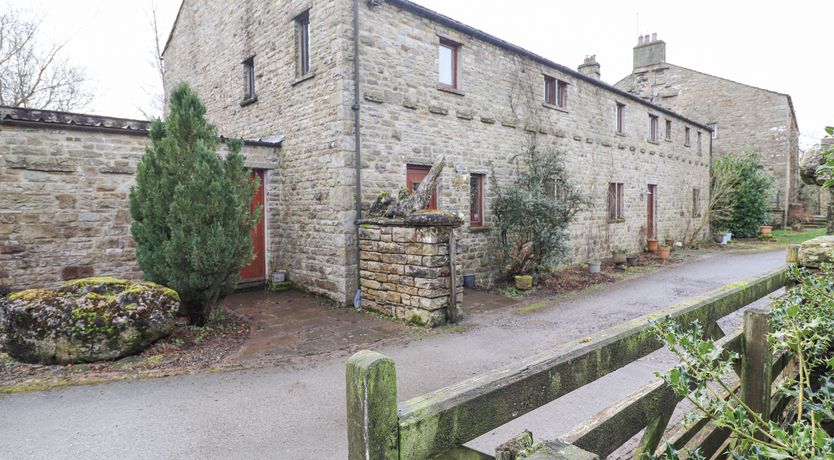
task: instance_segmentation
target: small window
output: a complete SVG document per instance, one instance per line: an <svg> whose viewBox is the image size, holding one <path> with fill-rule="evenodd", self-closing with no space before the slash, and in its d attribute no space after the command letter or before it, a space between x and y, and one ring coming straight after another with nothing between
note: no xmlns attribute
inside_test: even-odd
<svg viewBox="0 0 834 460"><path fill-rule="evenodd" d="M665 140L667 141L671 141L672 139L672 121L667 119L666 121L665 119Z"/></svg>
<svg viewBox="0 0 834 460"><path fill-rule="evenodd" d="M419 188L421 184L430 170L430 166L414 165L407 165L407 188L411 193L415 193ZM432 196L428 209L437 209L437 205L436 198L437 194L435 190Z"/></svg>
<svg viewBox="0 0 834 460"><path fill-rule="evenodd" d="M697 133L697 153L700 155L702 152L702 133L703 132L699 131Z"/></svg>
<svg viewBox="0 0 834 460"><path fill-rule="evenodd" d="M688 147L691 145L690 142L690 134L691 130L689 127L685 127L685 135L684 144L687 148Z"/></svg>
<svg viewBox="0 0 834 460"><path fill-rule="evenodd" d="M244 70L244 101L249 101L255 99L256 94L255 91L255 80L254 59L254 55L242 62Z"/></svg>
<svg viewBox="0 0 834 460"><path fill-rule="evenodd" d="M470 226L483 226L483 199L484 181L485 177L484 174L470 174Z"/></svg>
<svg viewBox="0 0 834 460"><path fill-rule="evenodd" d="M554 77L544 76L544 98L546 103L552 105L557 105L557 81Z"/></svg>
<svg viewBox="0 0 834 460"><path fill-rule="evenodd" d="M653 141L657 141L658 131L658 116L653 115L649 115L650 123L650 140Z"/></svg>
<svg viewBox="0 0 834 460"><path fill-rule="evenodd" d="M609 183L609 221L619 221L623 219L623 211L622 207L623 197L623 183Z"/></svg>
<svg viewBox="0 0 834 460"><path fill-rule="evenodd" d="M297 60L297 68L298 76L301 77L308 75L310 72L310 43L309 20L309 9L294 19L296 26Z"/></svg>
<svg viewBox="0 0 834 460"><path fill-rule="evenodd" d="M693 188L692 195L692 217L701 217L701 207L700 188Z"/></svg>
<svg viewBox="0 0 834 460"><path fill-rule="evenodd" d="M557 106L561 108L566 108L567 104L567 83L561 80L557 80Z"/></svg>
<svg viewBox="0 0 834 460"><path fill-rule="evenodd" d="M624 115L625 105L621 103L616 103L616 133L624 133Z"/></svg>
<svg viewBox="0 0 834 460"><path fill-rule="evenodd" d="M717 124L715 123L710 123L706 125L710 128L711 132L711 137L712 139L716 139L718 138L717 129Z"/></svg>
<svg viewBox="0 0 834 460"><path fill-rule="evenodd" d="M439 83L448 87L458 89L458 65L459 45L446 40L441 40L439 46Z"/></svg>

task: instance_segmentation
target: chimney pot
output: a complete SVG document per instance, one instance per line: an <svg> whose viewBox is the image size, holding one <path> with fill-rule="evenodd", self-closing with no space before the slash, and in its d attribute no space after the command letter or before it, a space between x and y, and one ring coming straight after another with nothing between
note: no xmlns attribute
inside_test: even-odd
<svg viewBox="0 0 834 460"><path fill-rule="evenodd" d="M651 41L652 39L652 41L656 41L657 39L657 33L652 33Z"/></svg>
<svg viewBox="0 0 834 460"><path fill-rule="evenodd" d="M641 34L638 38L638 45L644 44L643 43L643 37Z"/></svg>

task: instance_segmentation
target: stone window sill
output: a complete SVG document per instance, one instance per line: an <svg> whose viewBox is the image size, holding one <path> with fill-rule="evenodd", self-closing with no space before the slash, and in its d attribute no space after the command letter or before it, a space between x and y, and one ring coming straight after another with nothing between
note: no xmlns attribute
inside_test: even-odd
<svg viewBox="0 0 834 460"><path fill-rule="evenodd" d="M610 224L624 223L626 219L622 218L617 218L615 219L609 219L608 222Z"/></svg>
<svg viewBox="0 0 834 460"><path fill-rule="evenodd" d="M465 96L465 93L457 88L456 88L446 85L438 83L437 88L438 90L446 92L460 96Z"/></svg>
<svg viewBox="0 0 834 460"><path fill-rule="evenodd" d="M563 107L559 107L558 105L551 104L543 101L542 106L550 109L559 111L565 113L569 113L569 111Z"/></svg>
<svg viewBox="0 0 834 460"><path fill-rule="evenodd" d="M684 147L689 148L692 146L688 144L684 144Z"/></svg>
<svg viewBox="0 0 834 460"><path fill-rule="evenodd" d="M664 140L666 141L665 142L671 143L672 141L673 140L668 138Z"/></svg>
<svg viewBox="0 0 834 460"><path fill-rule="evenodd" d="M660 145L660 142L659 142L655 140L647 139L647 142L650 144L656 145Z"/></svg>
<svg viewBox="0 0 834 460"><path fill-rule="evenodd" d="M620 131L616 132L615 131L615 135L622 137L627 137L626 133L622 132L618 132Z"/></svg>
<svg viewBox="0 0 834 460"><path fill-rule="evenodd" d="M240 106L243 107L250 105L258 101L258 98L256 94L254 97L247 98L240 102Z"/></svg>
<svg viewBox="0 0 834 460"><path fill-rule="evenodd" d="M470 225L469 229L470 233L487 233L492 231L492 227L490 226L476 225Z"/></svg>
<svg viewBox="0 0 834 460"><path fill-rule="evenodd" d="M295 86L303 82L311 79L315 77L315 73L314 72L310 72L307 74L299 77L294 81L292 82L291 86Z"/></svg>

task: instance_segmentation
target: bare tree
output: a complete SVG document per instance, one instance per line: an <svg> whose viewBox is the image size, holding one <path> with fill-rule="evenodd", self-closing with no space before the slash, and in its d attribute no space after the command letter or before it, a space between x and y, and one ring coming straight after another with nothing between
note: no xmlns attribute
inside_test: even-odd
<svg viewBox="0 0 834 460"><path fill-rule="evenodd" d="M86 86L86 78L83 68L70 64L59 55L67 42L44 45L38 39L41 18L23 13L7 5L0 13L0 105L38 109L77 110L84 108L90 101L92 96Z"/></svg>
<svg viewBox="0 0 834 460"><path fill-rule="evenodd" d="M147 85L143 85L143 89L150 101L148 108L140 107L139 110L145 118L150 119L161 117L164 111L166 101L164 85L164 64L162 54L162 45L158 21L158 4L156 0L149 0L148 20L153 36L153 43L150 52L149 64L153 67L158 77L154 82Z"/></svg>

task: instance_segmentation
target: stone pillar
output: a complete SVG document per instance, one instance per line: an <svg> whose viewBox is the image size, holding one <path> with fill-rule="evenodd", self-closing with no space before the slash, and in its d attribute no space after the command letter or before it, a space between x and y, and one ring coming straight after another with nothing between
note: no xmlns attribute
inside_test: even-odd
<svg viewBox="0 0 834 460"><path fill-rule="evenodd" d="M360 286L362 298L362 308L373 310L388 316L418 325L433 327L449 321L451 289L456 286L456 299L457 317L462 316L462 302L463 296L461 256L456 257L456 281L452 283L450 275L449 241L455 234L455 229L461 225L460 219L447 213L421 213L401 219L381 219L367 220L360 223L359 239L360 243Z"/></svg>

